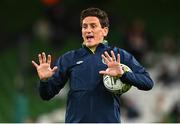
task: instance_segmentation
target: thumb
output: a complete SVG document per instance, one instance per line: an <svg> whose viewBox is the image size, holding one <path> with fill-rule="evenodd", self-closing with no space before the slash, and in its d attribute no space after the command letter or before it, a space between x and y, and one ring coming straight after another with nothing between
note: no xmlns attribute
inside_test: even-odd
<svg viewBox="0 0 180 124"><path fill-rule="evenodd" d="M31 61L34 66L34 67L38 68L38 64L34 61L33 60Z"/></svg>
<svg viewBox="0 0 180 124"><path fill-rule="evenodd" d="M58 68L56 65L54 68L53 66L52 72L56 73L55 72L59 69Z"/></svg>
<svg viewBox="0 0 180 124"><path fill-rule="evenodd" d="M106 71L101 70L103 71L99 71L99 74L108 74L108 72Z"/></svg>

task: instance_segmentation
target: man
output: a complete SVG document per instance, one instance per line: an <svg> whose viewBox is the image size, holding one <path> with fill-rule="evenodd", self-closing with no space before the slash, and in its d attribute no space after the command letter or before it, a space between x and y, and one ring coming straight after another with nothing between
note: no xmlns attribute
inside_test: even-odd
<svg viewBox="0 0 180 124"><path fill-rule="evenodd" d="M111 47L104 43L104 37L106 37L108 33L109 21L106 13L98 8L89 8L82 11L81 16L80 22L82 27L82 36L84 41L82 48L68 52L61 56L57 61L53 68L50 67L51 61L51 57L52 56L48 55L47 60L45 53L39 54L39 65L33 61L32 62L36 68L40 79L39 92L43 100L48 100L55 96L64 86L68 79L70 88L68 95L67 104L66 117L65 122L69 123L73 122L78 123L82 122L87 123L89 122L94 123L102 122L106 123L108 122L115 123L120 123L120 106L119 95L116 95L110 92L104 87L103 82L103 74L106 74L120 78L122 82L128 83L142 90L150 90L153 86L153 82L149 75L143 67L137 62L133 56L124 50L119 48L115 49ZM124 72L120 64L120 62L130 67L133 72Z"/></svg>

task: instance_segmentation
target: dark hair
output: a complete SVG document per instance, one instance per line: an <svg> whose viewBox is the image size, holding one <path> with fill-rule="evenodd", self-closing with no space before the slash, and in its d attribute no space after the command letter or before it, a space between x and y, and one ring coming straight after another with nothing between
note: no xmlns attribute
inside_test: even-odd
<svg viewBox="0 0 180 124"><path fill-rule="evenodd" d="M88 8L84 10L81 12L80 21L81 27L82 25L83 19L89 16L94 16L98 18L100 22L102 28L107 27L109 27L109 21L108 16L106 12L98 8L96 8L90 7L92 8Z"/></svg>

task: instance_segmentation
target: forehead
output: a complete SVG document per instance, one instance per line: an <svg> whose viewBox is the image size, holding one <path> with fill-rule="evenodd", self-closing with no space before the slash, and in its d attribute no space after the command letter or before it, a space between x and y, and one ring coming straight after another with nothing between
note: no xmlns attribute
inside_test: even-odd
<svg viewBox="0 0 180 124"><path fill-rule="evenodd" d="M100 22L98 18L94 16L89 16L83 19L83 24L97 23L101 24L100 23Z"/></svg>

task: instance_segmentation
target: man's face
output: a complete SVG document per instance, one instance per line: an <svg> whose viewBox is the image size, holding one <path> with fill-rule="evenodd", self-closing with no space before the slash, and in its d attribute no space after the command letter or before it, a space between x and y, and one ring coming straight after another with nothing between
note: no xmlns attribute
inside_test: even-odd
<svg viewBox="0 0 180 124"><path fill-rule="evenodd" d="M96 47L98 44L102 42L105 36L107 36L108 30L108 28L107 27L103 28L101 26L100 22L98 18L94 16L89 16L85 18L84 19L82 23L82 35L84 42L85 45L90 48Z"/></svg>

